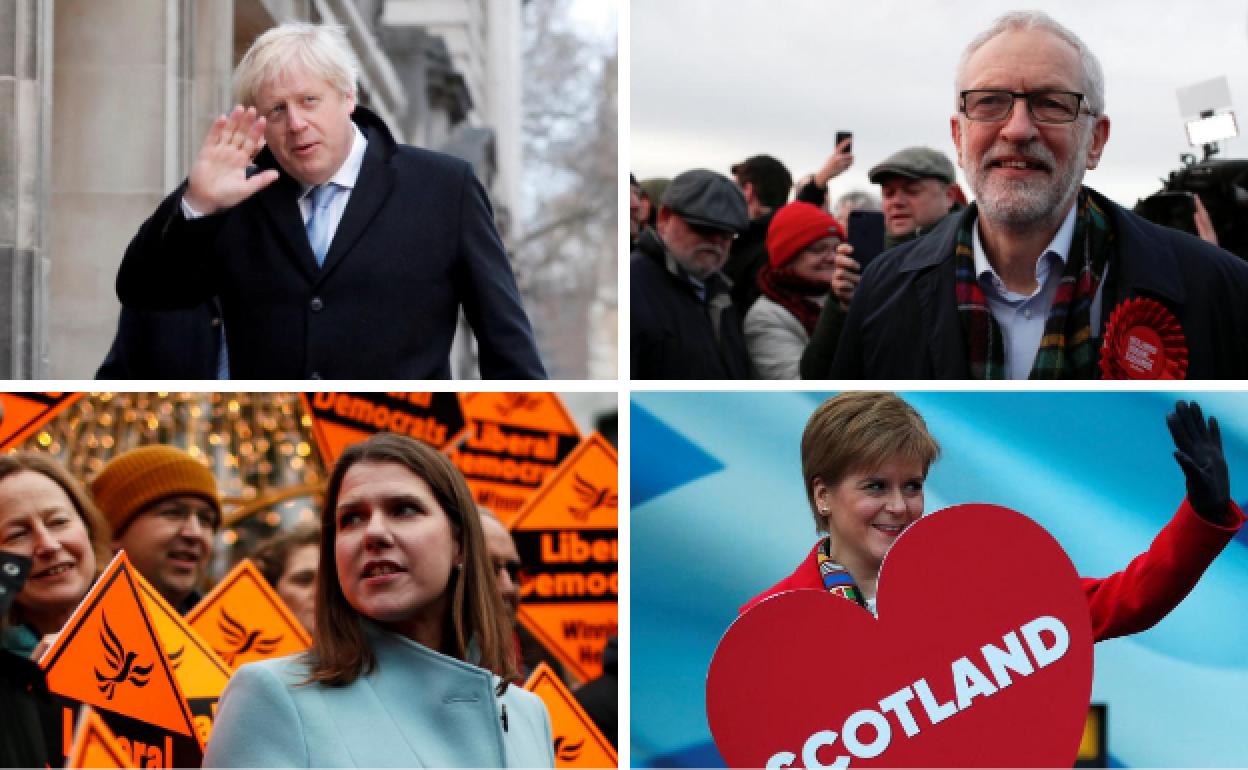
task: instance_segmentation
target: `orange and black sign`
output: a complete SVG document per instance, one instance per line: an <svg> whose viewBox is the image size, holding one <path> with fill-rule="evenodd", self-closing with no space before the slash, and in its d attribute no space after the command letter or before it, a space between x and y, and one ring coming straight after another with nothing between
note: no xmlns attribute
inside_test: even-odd
<svg viewBox="0 0 1248 770"><path fill-rule="evenodd" d="M93 706L138 767L168 767L199 766L203 747L196 734L190 709L145 609L134 571L123 553L118 554L67 622L61 634L41 660L50 692L58 696L62 712L64 755L71 754L75 717L82 703Z"/></svg>
<svg viewBox="0 0 1248 770"><path fill-rule="evenodd" d="M146 610L192 713L197 736L203 744L207 744L215 718L218 701L233 671L164 599L141 574L136 572L133 576L143 598Z"/></svg>
<svg viewBox="0 0 1248 770"><path fill-rule="evenodd" d="M318 392L301 394L302 399L313 420L313 431L326 466L331 466L342 450L379 432L391 432L409 436L441 449L458 436L466 425L456 393L360 393Z"/></svg>
<svg viewBox="0 0 1248 770"><path fill-rule="evenodd" d="M477 503L486 506L506 525L515 519L524 505L574 449L580 440L579 430L555 393L467 393L460 396L468 431L447 452L465 477Z"/></svg>
<svg viewBox="0 0 1248 770"><path fill-rule="evenodd" d="M132 752L133 746L128 741L123 745L94 710L84 705L85 716L79 718L79 726L66 763L66 768L137 768Z"/></svg>
<svg viewBox="0 0 1248 770"><path fill-rule="evenodd" d="M603 650L609 637L618 635L618 465L615 450L598 434L592 435L574 451L513 521L511 528L524 568L519 589L519 619L579 680L586 681L601 675Z"/></svg>
<svg viewBox="0 0 1248 770"><path fill-rule="evenodd" d="M525 684L526 689L538 695L546 705L551 721L556 768L592 768L615 767L618 761L616 752L571 693L546 663L540 663Z"/></svg>
<svg viewBox="0 0 1248 770"><path fill-rule="evenodd" d="M311 640L306 631L250 560L244 559L238 563L207 596L187 614L186 622L220 657L226 665L236 669L244 663L301 652L310 646Z"/></svg>
<svg viewBox="0 0 1248 770"><path fill-rule="evenodd" d="M2 393L0 397L0 448L6 449L17 445L24 441L83 395L82 393Z"/></svg>

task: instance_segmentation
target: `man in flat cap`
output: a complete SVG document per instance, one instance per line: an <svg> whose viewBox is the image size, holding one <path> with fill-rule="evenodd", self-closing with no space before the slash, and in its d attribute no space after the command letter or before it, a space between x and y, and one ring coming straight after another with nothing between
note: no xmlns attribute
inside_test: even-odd
<svg viewBox="0 0 1248 770"><path fill-rule="evenodd" d="M636 379L738 379L750 376L748 356L741 330L741 323L730 296L730 283L721 273L734 237L749 226L746 202L739 188L726 176L707 170L692 170L675 177L661 198L656 229L647 229L641 235L631 257L631 376Z"/></svg>
<svg viewBox="0 0 1248 770"><path fill-rule="evenodd" d="M918 146L902 149L869 170L868 176L871 183L880 185L886 232L885 247L891 248L928 232L948 214L959 209L960 190L957 186L954 165L943 153L927 147Z"/></svg>
<svg viewBox="0 0 1248 770"><path fill-rule="evenodd" d="M1110 136L1103 72L1094 54L1078 36L1041 11L1005 13L966 47L957 69L950 128L958 159L976 199L964 213L946 219L929 234L884 253L864 270L840 335L830 376L835 379L1245 379L1248 369L1248 265L1231 254L1184 233L1147 222L1082 184L1085 172L1097 168Z"/></svg>

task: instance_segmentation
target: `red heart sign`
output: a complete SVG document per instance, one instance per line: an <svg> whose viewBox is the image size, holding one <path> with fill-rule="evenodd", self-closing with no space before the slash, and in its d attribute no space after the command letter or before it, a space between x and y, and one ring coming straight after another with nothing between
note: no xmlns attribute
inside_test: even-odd
<svg viewBox="0 0 1248 770"><path fill-rule="evenodd" d="M1071 767L1076 757L1089 704L1093 667L1093 641L1086 599L1075 569L1061 547L1045 530L1022 514L994 505L970 504L951 507L920 519L901 536L884 561L877 597L878 620L856 604L823 591L790 591L763 601L734 622L718 645L707 678L707 717L716 744L729 767L838 767L853 766L932 767Z"/></svg>

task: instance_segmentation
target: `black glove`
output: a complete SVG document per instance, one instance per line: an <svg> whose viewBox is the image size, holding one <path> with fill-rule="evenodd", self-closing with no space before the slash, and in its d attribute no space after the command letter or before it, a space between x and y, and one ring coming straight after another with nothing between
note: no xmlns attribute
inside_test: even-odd
<svg viewBox="0 0 1248 770"><path fill-rule="evenodd" d="M1193 509L1203 518L1216 524L1230 523L1230 494L1228 469L1223 452L1217 418L1210 417L1207 427L1198 403L1178 401L1174 412L1167 416L1167 424L1176 446L1175 456L1185 475L1189 501Z"/></svg>

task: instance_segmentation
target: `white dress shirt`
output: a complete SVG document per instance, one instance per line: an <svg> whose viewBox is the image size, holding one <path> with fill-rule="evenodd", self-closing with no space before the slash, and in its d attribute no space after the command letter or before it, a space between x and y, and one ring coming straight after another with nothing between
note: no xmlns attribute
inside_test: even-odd
<svg viewBox="0 0 1248 770"><path fill-rule="evenodd" d="M1037 260L1035 274L1037 287L1031 294L1023 294L1009 290L988 260L980 237L978 220L973 230L973 259L977 281L985 296L989 309L1001 330L1005 359L1006 376L1010 379L1028 379L1044 334L1046 323L1071 250L1076 220L1076 206L1072 206L1053 239ZM1104 283L1102 279L1095 293L1090 309L1090 323L1094 335L1099 327Z"/></svg>
<svg viewBox="0 0 1248 770"><path fill-rule="evenodd" d="M367 141L357 125L352 123L353 132L352 147L342 165L329 181L345 188L347 192L337 195L327 211L331 219L330 233L335 233L344 212L352 191L358 179L367 145ZM314 186L302 184L298 204L305 225L311 213L311 200L308 194ZM187 220L204 216L186 203L185 197L181 201L182 212Z"/></svg>

